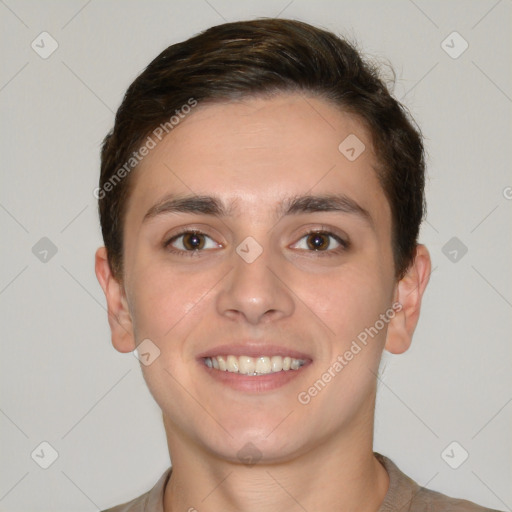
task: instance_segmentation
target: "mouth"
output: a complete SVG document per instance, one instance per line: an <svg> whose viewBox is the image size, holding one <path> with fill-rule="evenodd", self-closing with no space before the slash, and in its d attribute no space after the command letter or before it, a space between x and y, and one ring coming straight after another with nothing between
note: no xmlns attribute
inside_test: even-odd
<svg viewBox="0 0 512 512"><path fill-rule="evenodd" d="M247 339L244 344L229 344L218 346L198 355L197 360L199 364L213 381L236 390L251 394L273 391L300 377L312 363L312 358L305 353L293 349L267 343L255 342Z"/></svg>
<svg viewBox="0 0 512 512"><path fill-rule="evenodd" d="M289 356L284 356L279 355L267 356L262 355L255 357L244 355L238 356L232 355L221 355L206 357L202 358L203 362L208 368L212 368L216 370L245 375L252 376L268 375L268 374L298 370L307 363L307 359L300 359Z"/></svg>

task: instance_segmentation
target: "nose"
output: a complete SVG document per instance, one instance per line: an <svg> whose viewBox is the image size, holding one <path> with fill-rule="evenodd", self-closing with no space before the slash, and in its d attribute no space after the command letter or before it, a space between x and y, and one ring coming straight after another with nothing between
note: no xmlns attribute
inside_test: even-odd
<svg viewBox="0 0 512 512"><path fill-rule="evenodd" d="M247 261L234 251L233 256L233 267L231 271L223 282L223 287L217 295L217 310L219 314L236 321L244 321L254 325L282 319L288 317L293 313L295 306L292 293L286 284L286 278L275 262L271 265L271 258L268 251L263 250L262 254L252 262Z"/></svg>

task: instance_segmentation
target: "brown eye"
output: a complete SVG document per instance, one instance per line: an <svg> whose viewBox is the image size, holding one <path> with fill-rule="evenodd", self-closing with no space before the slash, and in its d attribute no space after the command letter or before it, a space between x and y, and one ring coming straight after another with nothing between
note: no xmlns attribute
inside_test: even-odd
<svg viewBox="0 0 512 512"><path fill-rule="evenodd" d="M207 250L220 248L223 246L217 243L209 236L203 233L192 230L184 231L172 237L163 244L165 249L177 254L180 253L183 255L198 255Z"/></svg>
<svg viewBox="0 0 512 512"><path fill-rule="evenodd" d="M350 243L339 236L327 230L320 230L318 231L310 231L304 234L299 241L294 244L293 248L308 252L318 253L318 256L322 255L323 256L336 255L342 253L350 247Z"/></svg>
<svg viewBox="0 0 512 512"><path fill-rule="evenodd" d="M203 249L205 244L204 235L199 234L195 233L187 233L183 235L183 240L182 242L185 249L190 250L194 250Z"/></svg>
<svg viewBox="0 0 512 512"><path fill-rule="evenodd" d="M327 234L321 233L312 233L306 237L306 242L309 249L323 251L329 248L330 242L330 238Z"/></svg>

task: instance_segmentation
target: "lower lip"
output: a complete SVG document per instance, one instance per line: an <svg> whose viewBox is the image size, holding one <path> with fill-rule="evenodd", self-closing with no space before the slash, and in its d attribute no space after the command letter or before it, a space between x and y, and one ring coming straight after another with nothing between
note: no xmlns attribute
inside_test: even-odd
<svg viewBox="0 0 512 512"><path fill-rule="evenodd" d="M202 360L200 364L209 375L216 380L234 389L239 391L259 393L273 390L282 387L293 379L301 375L310 363L306 363L297 370L289 370L266 374L258 376L253 376L232 372L219 370L206 366Z"/></svg>

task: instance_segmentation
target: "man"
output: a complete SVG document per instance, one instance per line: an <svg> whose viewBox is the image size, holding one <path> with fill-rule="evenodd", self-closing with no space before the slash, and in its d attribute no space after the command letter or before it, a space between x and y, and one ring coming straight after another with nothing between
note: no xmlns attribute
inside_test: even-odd
<svg viewBox="0 0 512 512"><path fill-rule="evenodd" d="M298 21L268 19L220 25L163 51L130 86L103 146L100 185L97 191L104 244L96 253L96 274L106 296L114 347L121 352L137 351L148 387L162 411L172 465L150 492L110 511L348 511L484 511L483 507L418 487L389 459L373 451L373 428L377 372L383 349L398 355L409 348L431 269L428 250L416 240L424 211L424 159L421 135L401 105L392 98L377 73L345 40Z"/></svg>

